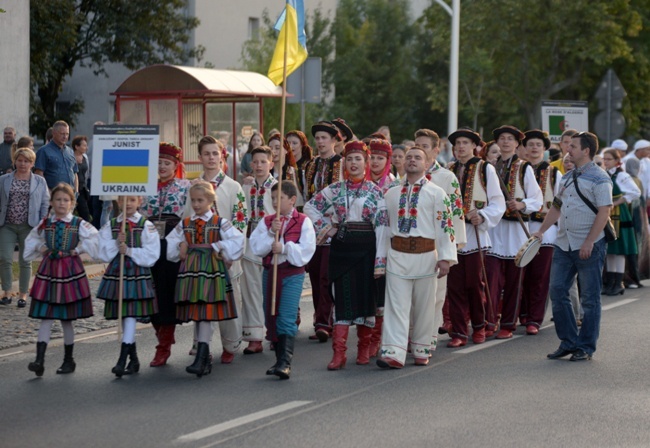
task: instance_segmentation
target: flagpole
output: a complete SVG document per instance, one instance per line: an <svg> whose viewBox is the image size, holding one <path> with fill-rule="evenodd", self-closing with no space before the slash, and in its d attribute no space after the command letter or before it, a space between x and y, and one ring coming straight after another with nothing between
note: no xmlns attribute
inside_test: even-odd
<svg viewBox="0 0 650 448"><path fill-rule="evenodd" d="M118 284L119 291L118 296L118 342L121 342L122 338L123 329L122 314L123 296L124 278L124 273L125 255L120 253L119 279ZM121 225L121 233L125 235L126 225L126 212L127 196L124 196L123 199L122 211L122 215L123 219Z"/></svg>
<svg viewBox="0 0 650 448"><path fill-rule="evenodd" d="M276 197L276 219L281 218L280 205L282 193L282 170L284 162L284 155L285 115L287 90L286 86L287 74L287 59L289 35L287 35L290 27L285 27L285 33L283 63L282 94L281 104L280 143L281 147L280 152L279 167L276 168L278 173L278 185ZM274 254L273 261L272 293L271 296L271 315L274 316L276 315L275 309L276 299L278 260L278 254ZM275 243L279 242L280 230L275 233Z"/></svg>

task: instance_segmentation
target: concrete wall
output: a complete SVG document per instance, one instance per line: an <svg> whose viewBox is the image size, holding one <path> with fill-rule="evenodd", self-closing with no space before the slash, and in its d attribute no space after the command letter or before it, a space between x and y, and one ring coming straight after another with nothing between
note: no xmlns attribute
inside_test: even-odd
<svg viewBox="0 0 650 448"><path fill-rule="evenodd" d="M29 12L29 1L21 0L5 0L0 3L0 7L7 12L0 14L0 28L2 35L0 42L0 53L2 60L0 67L0 79L2 83L0 90L0 128L10 125L16 128L18 138L23 135L29 135L29 79L30 73L29 60L30 47L29 30L30 23Z"/></svg>

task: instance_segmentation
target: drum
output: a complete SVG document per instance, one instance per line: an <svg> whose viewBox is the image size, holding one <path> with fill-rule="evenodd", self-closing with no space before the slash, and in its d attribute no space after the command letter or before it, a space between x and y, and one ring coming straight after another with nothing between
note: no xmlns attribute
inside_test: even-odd
<svg viewBox="0 0 650 448"><path fill-rule="evenodd" d="M515 265L518 267L523 267L530 263L537 254L541 246L541 240L536 237L531 236L522 246L519 250L515 258Z"/></svg>

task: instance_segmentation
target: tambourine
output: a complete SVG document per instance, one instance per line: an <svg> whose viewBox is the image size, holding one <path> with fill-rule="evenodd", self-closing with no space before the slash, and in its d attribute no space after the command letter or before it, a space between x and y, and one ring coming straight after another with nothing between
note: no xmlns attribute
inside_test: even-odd
<svg viewBox="0 0 650 448"><path fill-rule="evenodd" d="M523 267L530 263L537 254L541 246L541 240L536 237L532 236L521 246L515 258L515 265L518 267Z"/></svg>

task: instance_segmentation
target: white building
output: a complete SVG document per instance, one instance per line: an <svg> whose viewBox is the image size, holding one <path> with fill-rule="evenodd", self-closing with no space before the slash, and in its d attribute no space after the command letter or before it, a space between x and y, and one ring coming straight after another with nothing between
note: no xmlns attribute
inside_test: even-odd
<svg viewBox="0 0 650 448"><path fill-rule="evenodd" d="M29 114L30 60L29 56L30 48L29 30L30 22L30 12L29 1L21 0L4 0L0 5L6 12L0 14L0 30L2 30L2 37L0 41L0 51L3 61L0 65L0 80L2 80L2 87L0 91L0 129L10 125L16 129L17 137L29 134Z"/></svg>

